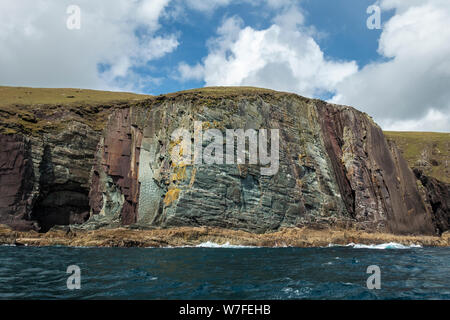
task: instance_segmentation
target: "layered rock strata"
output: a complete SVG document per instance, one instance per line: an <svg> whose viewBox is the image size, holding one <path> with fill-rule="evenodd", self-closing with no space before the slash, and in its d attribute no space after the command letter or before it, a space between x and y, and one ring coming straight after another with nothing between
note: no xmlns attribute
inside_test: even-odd
<svg viewBox="0 0 450 320"><path fill-rule="evenodd" d="M136 228L208 226L257 233L272 232L284 228L305 227L322 228L326 227L347 228L399 234L434 234L444 232L449 225L442 222L449 216L448 206L436 206L436 198L443 196L438 184L416 178L395 145L387 142L381 130L368 115L350 107L334 105L296 95L252 88L208 88L161 96L100 110L96 114L103 114L95 124L74 118L67 121L55 131L32 134L24 132L4 133L0 138L4 142L0 151L0 183L4 196L0 194L0 222L22 230L34 228L44 232L54 225L81 223L79 228L88 229L125 226ZM178 142L171 139L172 132L181 128L193 133L195 122L201 122L203 131L215 128L225 136L226 129L279 129L279 170L273 175L261 175L262 163L209 164L175 163L171 153ZM212 142L203 140L203 150ZM42 121L35 115L34 121Z"/></svg>

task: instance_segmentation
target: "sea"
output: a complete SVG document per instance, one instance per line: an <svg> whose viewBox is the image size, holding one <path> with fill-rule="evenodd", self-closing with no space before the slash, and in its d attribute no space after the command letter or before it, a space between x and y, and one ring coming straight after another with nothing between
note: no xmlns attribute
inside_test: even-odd
<svg viewBox="0 0 450 320"><path fill-rule="evenodd" d="M360 245L350 244L346 246L331 245L320 248L303 248L281 247L276 248L235 246L227 244L223 245L207 242L195 247L169 248L92 248L0 246L0 299L184 299L230 299L234 300L247 299L354 299L362 300L381 299L450 299L450 248L408 246L392 243L377 245Z"/></svg>

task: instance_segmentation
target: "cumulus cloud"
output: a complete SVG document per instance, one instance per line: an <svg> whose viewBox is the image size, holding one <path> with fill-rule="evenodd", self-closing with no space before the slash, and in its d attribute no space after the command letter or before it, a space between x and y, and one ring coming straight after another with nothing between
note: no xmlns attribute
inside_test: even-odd
<svg viewBox="0 0 450 320"><path fill-rule="evenodd" d="M253 6L263 14L265 19L272 17L269 28L257 29L249 26L238 16L229 16L220 23L215 37L207 42L208 53L202 60L190 65L184 62L178 63L176 79L183 81L193 80L202 81L207 85L247 85L271 88L314 97L333 94L332 102L351 105L369 113L384 129L450 131L450 27L450 2L446 0L377 0L383 10L395 10L395 15L385 23L379 40L378 54L384 59L369 64L359 69L355 61L342 61L326 56L316 41L320 35L310 26L305 25L303 14L295 0L261 0L253 1L219 0L203 1L185 0L79 0L75 3L81 7L81 30L66 29L67 7L74 2L67 0L1 0L0 5L0 85L11 85L49 87L73 87L139 91L150 83L159 84L163 79L151 76L149 63L174 51L180 45L177 31L165 32L161 25L162 20L176 19L177 15L192 10L208 14L221 7L239 3Z"/></svg>
<svg viewBox="0 0 450 320"><path fill-rule="evenodd" d="M419 120L399 120L385 119L383 122L383 129L389 131L437 131L448 132L449 130L450 117L448 113L445 114L440 111L433 109L429 109L423 118Z"/></svg>
<svg viewBox="0 0 450 320"><path fill-rule="evenodd" d="M378 52L388 61L372 63L366 66L337 85L337 93L332 102L353 105L371 114L384 129L397 130L449 131L450 127L450 54L450 31L448 27L450 19L450 2L438 0L414 0L410 1L386 0L380 3L382 9L395 9L396 13L384 26L379 42Z"/></svg>
<svg viewBox="0 0 450 320"><path fill-rule="evenodd" d="M227 6L231 4L249 4L255 6L259 6L261 5L266 6L271 9L278 9L287 7L293 5L297 0L202 0L178 0L180 7L187 7L194 10L206 13L210 13L218 8Z"/></svg>
<svg viewBox="0 0 450 320"><path fill-rule="evenodd" d="M190 67L184 63L179 65L179 71L182 78L187 79L199 79L201 74L207 86L222 85L229 86L245 85L263 87L279 90L296 92L308 96L314 96L333 91L340 82L357 71L357 66L355 62L345 62L332 60L326 57L311 35L312 31L302 26L304 20L301 12L295 7L286 7L274 18L273 23L268 29L258 30L248 26L244 26L244 22L237 16L226 19L217 31L217 37L209 41L209 53L200 64ZM276 0L271 4L276 6Z"/></svg>
<svg viewBox="0 0 450 320"><path fill-rule="evenodd" d="M47 87L76 87L102 89L122 89L139 90L133 68L141 66L174 50L179 45L175 34L155 34L160 28L159 20L170 0L101 0L95 1L79 0L75 3L81 8L81 28L77 30L69 30L66 26L66 21L69 16L66 11L72 1L31 0L1 0L0 8L0 84Z"/></svg>
<svg viewBox="0 0 450 320"><path fill-rule="evenodd" d="M182 81L191 80L202 80L204 76L205 72L203 65L199 63L193 66L191 66L185 63L186 62L181 62L178 66L178 68L179 76L176 76L177 79Z"/></svg>
<svg viewBox="0 0 450 320"><path fill-rule="evenodd" d="M226 6L230 4L233 0L209 0L205 1L193 0L184 0L183 3L192 9L199 11L206 12L210 12L219 7Z"/></svg>

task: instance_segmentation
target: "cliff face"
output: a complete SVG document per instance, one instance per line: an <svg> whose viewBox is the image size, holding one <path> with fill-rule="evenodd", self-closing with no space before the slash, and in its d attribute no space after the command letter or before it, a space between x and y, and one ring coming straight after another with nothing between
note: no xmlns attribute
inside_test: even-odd
<svg viewBox="0 0 450 320"><path fill-rule="evenodd" d="M0 224L6 224L18 230L27 230L31 229L45 231L55 225L79 224L84 222L89 218L90 210L91 169L95 163L95 154L109 115L114 110L127 106L129 102L142 97L130 94L99 92L89 90L67 89L44 89L0 87Z"/></svg>
<svg viewBox="0 0 450 320"><path fill-rule="evenodd" d="M367 116L353 109L345 107L344 108L323 104L319 106L326 147L329 155L333 160L333 165L337 180L343 195L347 210L360 224L364 224L370 229L385 228L392 233L406 233L412 231L426 234L433 231L430 221L431 213L427 208L418 190L415 177L395 145L388 144L380 128L373 123Z"/></svg>
<svg viewBox="0 0 450 320"><path fill-rule="evenodd" d="M450 183L450 165L449 161L450 157L450 133L422 132L389 132L384 132L384 133L388 141L391 141L396 144L401 151L410 168L422 171L424 175L437 179L448 184Z"/></svg>
<svg viewBox="0 0 450 320"><path fill-rule="evenodd" d="M432 234L447 228L440 221L449 214L448 207L432 205L442 190L436 187L431 190L417 180L395 145L388 143L379 127L365 114L349 107L332 105L291 94L251 88L207 88L151 98L135 102L98 108L89 111L75 110L65 115L67 121L59 121L58 129L31 133L24 130L4 131L0 153L0 185L3 189L0 198L0 222L22 229L37 228L45 231L53 225L83 223L80 228L94 228L127 225L144 228L152 226L210 226L254 232L274 231L284 227L313 226L355 227L363 230L399 233ZM248 158L244 164L191 164L174 162L171 155L178 142L171 140L172 132L181 128L194 134L194 124L201 121L203 132L216 128L224 137L217 145L225 146L225 129L279 129L279 170L273 175L261 175L261 168L268 165L249 164ZM33 113L35 123L40 126L43 118ZM203 139L203 151L211 143ZM97 121L88 121L90 115Z"/></svg>
<svg viewBox="0 0 450 320"><path fill-rule="evenodd" d="M37 223L31 220L31 209L32 207L31 194L33 190L33 184L27 182L34 179L30 144L25 137L14 135L1 135L0 140L1 149L0 156L0 223L12 226L18 230L26 230L37 227Z"/></svg>
<svg viewBox="0 0 450 320"><path fill-rule="evenodd" d="M81 223L88 219L90 211L88 197L90 186L90 171L94 161L94 156L100 136L100 132L96 132L86 125L74 121L68 124L62 131L30 135L16 134L0 135L0 142L2 146L0 152L0 223L4 223L19 229L25 229L32 228L37 230L46 231L54 225Z"/></svg>
<svg viewBox="0 0 450 320"><path fill-rule="evenodd" d="M110 117L110 120L106 127L105 134L102 138L98 146L96 163L93 169L89 203L92 209L92 214L110 217L112 219L107 219L107 223L114 221L119 225L129 225L137 222L137 210L139 195L139 188L138 171L140 150L142 138L142 132L135 127L130 114L133 109L125 108L113 112Z"/></svg>
<svg viewBox="0 0 450 320"><path fill-rule="evenodd" d="M416 176L420 181L425 191L427 202L430 206L433 213L433 220L434 224L437 229L438 233L442 233L450 229L450 184L443 183L436 179L428 176L424 175L422 171L418 169L413 169Z"/></svg>

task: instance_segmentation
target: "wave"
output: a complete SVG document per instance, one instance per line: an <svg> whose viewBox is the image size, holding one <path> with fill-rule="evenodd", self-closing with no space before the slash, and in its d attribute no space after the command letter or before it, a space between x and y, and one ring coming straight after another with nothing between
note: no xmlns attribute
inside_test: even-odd
<svg viewBox="0 0 450 320"><path fill-rule="evenodd" d="M405 245L399 243L393 242L388 242L390 243L376 244L372 244L368 245L362 244L358 244L352 243L345 245L329 244L328 247L334 247L338 246L345 247L351 247L357 249L405 249L418 248L422 248L422 246L417 244Z"/></svg>
<svg viewBox="0 0 450 320"><path fill-rule="evenodd" d="M192 248L224 248L228 249L253 248L260 248L262 247L254 246L235 245L231 245L228 241L224 244L219 244L214 242L209 241L205 242L204 242L197 245L191 245L173 246L153 247L147 247L145 248L152 249L171 249Z"/></svg>
<svg viewBox="0 0 450 320"><path fill-rule="evenodd" d="M259 248L255 246L234 245L232 245L228 242L227 242L224 244L218 244L213 242L207 241L196 246L196 247L201 248L234 248L232 249L241 248Z"/></svg>

